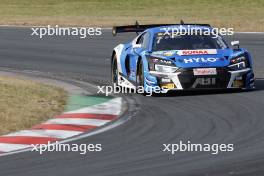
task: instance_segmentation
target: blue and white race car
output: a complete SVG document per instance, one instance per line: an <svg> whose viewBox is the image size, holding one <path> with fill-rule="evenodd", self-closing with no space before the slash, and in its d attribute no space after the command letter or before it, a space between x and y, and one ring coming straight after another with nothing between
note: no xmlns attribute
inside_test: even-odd
<svg viewBox="0 0 264 176"><path fill-rule="evenodd" d="M219 35L216 36L210 33L206 35L200 31L211 31L213 28L206 24L169 24L137 25L119 26L113 28L113 34L125 32L137 32L137 37L127 44L120 44L113 49L111 61L112 79L113 84L124 87L136 89L141 85L146 93L158 89L162 92L167 92L173 90L215 89L232 89L236 88L249 90L254 88L254 75L252 67L252 59L250 54L245 48L239 48L239 42L235 41L231 42L234 48L230 48L224 39ZM198 29L200 33L191 34L174 33L180 29L188 28L189 29Z"/></svg>

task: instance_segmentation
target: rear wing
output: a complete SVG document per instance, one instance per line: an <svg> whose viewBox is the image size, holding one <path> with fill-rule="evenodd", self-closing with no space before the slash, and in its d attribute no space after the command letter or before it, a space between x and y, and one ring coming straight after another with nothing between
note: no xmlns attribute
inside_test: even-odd
<svg viewBox="0 0 264 176"><path fill-rule="evenodd" d="M205 26L210 27L210 25L208 24L198 24L184 23L182 20L180 24L154 24L142 25L138 25L140 24L136 21L135 25L119 26L114 26L112 30L113 37L114 35L115 37L117 33L135 32L137 33L137 34L146 30L147 29L157 27L163 26L180 25L190 25Z"/></svg>

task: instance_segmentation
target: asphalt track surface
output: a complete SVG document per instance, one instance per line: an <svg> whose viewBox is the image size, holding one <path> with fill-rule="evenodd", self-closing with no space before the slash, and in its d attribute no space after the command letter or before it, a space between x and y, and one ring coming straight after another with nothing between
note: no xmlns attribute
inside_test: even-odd
<svg viewBox="0 0 264 176"><path fill-rule="evenodd" d="M0 157L0 176L73 176L157 176L224 176L228 175L251 176L264 176L264 117L263 113L264 103L264 34L237 34L231 39L239 39L242 45L252 52L257 81L256 82L257 90L249 92L210 92L176 93L160 97L146 97L139 95L126 95L135 99L140 109L136 116L124 124L106 132L73 142L78 144L85 143L103 143L103 152L82 155L74 152L56 152L46 153L41 156L37 153L29 152ZM33 70L85 81L100 85L109 83L110 77L110 63L109 59L112 48L117 44L128 40L136 35L128 34L112 37L110 31L104 31L102 36L85 39L79 39L75 37L54 37L42 39L30 36L31 31L26 28L0 28L0 66L21 70ZM162 152L162 143L177 143L181 140L185 141L189 140L193 143L233 143L236 151L215 155L205 152L179 152L174 155Z"/></svg>

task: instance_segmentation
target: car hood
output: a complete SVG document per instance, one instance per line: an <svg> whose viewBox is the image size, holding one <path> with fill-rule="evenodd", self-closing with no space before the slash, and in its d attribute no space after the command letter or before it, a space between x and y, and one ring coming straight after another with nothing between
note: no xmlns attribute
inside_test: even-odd
<svg viewBox="0 0 264 176"><path fill-rule="evenodd" d="M224 67L229 65L230 63L230 59L234 57L243 53L242 51L235 51L232 49L226 48L228 49L212 49L192 50L178 50L158 51L153 52L150 54L152 57L156 57L164 59L173 61L174 62L176 66L184 68L201 67Z"/></svg>

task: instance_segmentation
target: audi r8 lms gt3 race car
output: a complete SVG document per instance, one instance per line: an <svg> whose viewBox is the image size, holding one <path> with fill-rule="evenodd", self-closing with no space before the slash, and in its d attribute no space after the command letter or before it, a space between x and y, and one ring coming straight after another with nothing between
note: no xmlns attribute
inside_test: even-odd
<svg viewBox="0 0 264 176"><path fill-rule="evenodd" d="M216 36L210 33L213 28L206 24L183 24L139 25L134 25L113 27L113 34L125 32L135 32L139 33L135 39L126 44L120 44L114 48L111 61L112 77L113 84L123 87L138 89L139 86L143 87L144 91L148 93L154 90L160 89L160 92L167 92L171 90L217 89L230 89L237 88L249 90L254 88L254 75L252 67L252 59L250 54L245 48L239 48L239 42L235 41L231 42L234 48L230 48L223 38L218 35ZM173 35L175 29L183 29L188 27L190 29L198 29L203 32L193 34L179 34ZM210 31L206 36L203 31Z"/></svg>

